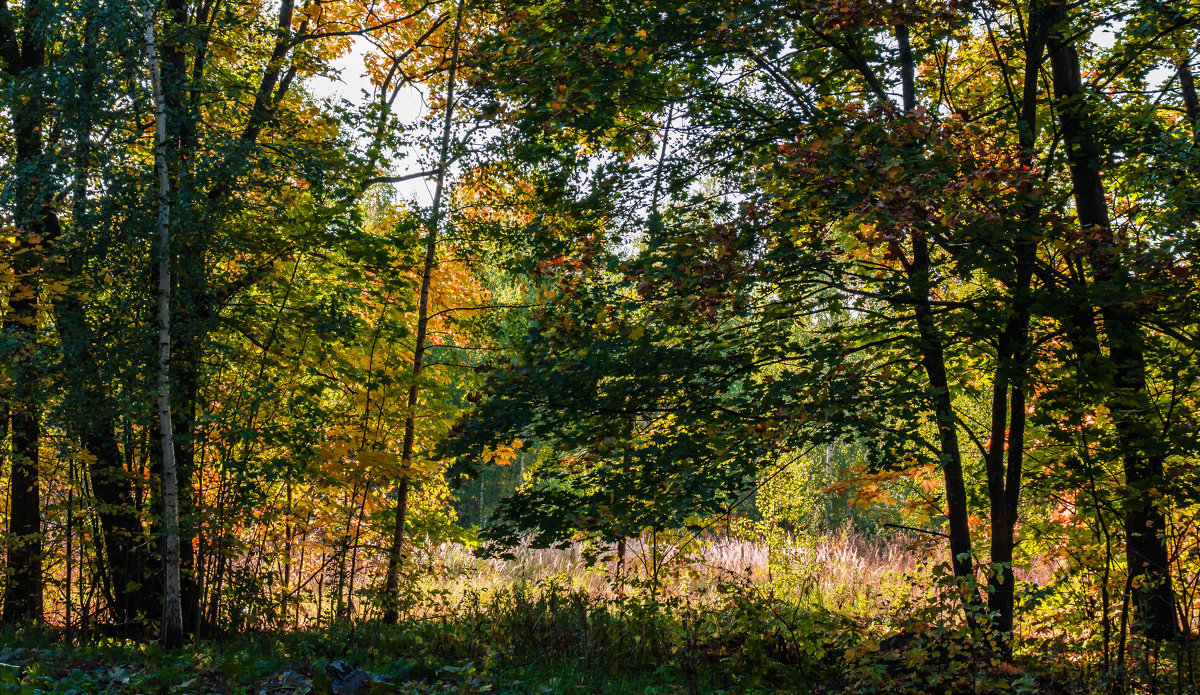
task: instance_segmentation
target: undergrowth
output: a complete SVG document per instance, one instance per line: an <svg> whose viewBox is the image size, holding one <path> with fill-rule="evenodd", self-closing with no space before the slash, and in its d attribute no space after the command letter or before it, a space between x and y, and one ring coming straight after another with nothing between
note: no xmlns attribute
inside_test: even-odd
<svg viewBox="0 0 1200 695"><path fill-rule="evenodd" d="M517 561L499 564L448 548L426 558L431 570L414 583L409 609L398 626L371 619L328 623L301 630L223 633L173 652L152 643L84 636L50 628L0 633L0 693L250 693L256 695L407 693L809 693L1040 693L1197 692L1190 666L1197 654L1189 645L1128 644L1129 665L1119 673L1099 667L1096 651L1071 627L1069 607L1051 602L1028 612L1014 645L997 644L985 628L988 618L978 585L954 580L912 551L873 547L850 537L773 553L716 544L668 568L657 585L628 572L623 581L578 561L577 551L530 551ZM363 681L351 691L328 674L354 668ZM1068 625L1056 632L1043 629L1056 622Z"/></svg>

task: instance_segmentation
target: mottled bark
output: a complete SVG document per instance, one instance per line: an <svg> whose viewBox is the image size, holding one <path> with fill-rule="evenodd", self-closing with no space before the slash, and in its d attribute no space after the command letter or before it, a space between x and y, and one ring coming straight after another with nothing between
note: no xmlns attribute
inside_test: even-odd
<svg viewBox="0 0 1200 695"><path fill-rule="evenodd" d="M158 285L157 289L159 334L159 397L158 404L162 466L163 595L162 642L171 648L182 644L184 637L180 582L179 545L180 547L178 484L171 410L170 383L171 315L170 212L170 188L166 154L167 127L166 108L163 97L152 17L147 23L145 38L147 59L154 96L155 118L155 166L158 182L158 248Z"/></svg>

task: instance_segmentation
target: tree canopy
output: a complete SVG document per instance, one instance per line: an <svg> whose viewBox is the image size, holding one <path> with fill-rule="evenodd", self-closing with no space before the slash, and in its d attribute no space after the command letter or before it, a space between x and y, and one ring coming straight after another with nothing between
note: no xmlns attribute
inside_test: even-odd
<svg viewBox="0 0 1200 695"><path fill-rule="evenodd" d="M114 625L127 633L158 619L168 644L239 629L398 620L420 602L431 550L461 543L493 556L528 547L582 547L589 561L625 567L627 547L649 548L656 597L660 567L698 538L828 537L843 521L875 539L900 529L935 542L962 626L1002 664L1031 648L1018 637L1052 596L1087 595L1086 625L1105 673L1123 673L1127 637L1188 645L1196 622L1200 286L1197 282L1200 114L1193 77L1200 5L1143 0L1093 2L556 0L545 3L167 0L142 6L96 0L0 2L0 311L0 452L6 508L3 619L13 624ZM325 94L339 69L362 72L373 91L344 98ZM1054 568L1041 584L1026 579L1034 566Z"/></svg>

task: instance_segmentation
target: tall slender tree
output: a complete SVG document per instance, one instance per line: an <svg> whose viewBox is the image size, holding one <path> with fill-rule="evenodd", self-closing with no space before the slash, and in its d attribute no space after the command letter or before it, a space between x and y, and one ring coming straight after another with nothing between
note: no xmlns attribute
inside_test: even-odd
<svg viewBox="0 0 1200 695"><path fill-rule="evenodd" d="M1049 51L1055 103L1068 162L1081 241L1089 262L1094 298L1103 327L1103 343L1089 306L1070 327L1073 343L1091 369L1090 377L1107 386L1104 396L1113 418L1127 485L1133 490L1125 511L1126 562L1148 635L1169 639L1179 631L1166 542L1166 523L1162 510L1155 505L1150 489L1164 484L1163 467L1168 449L1159 441L1164 434L1155 427L1154 409L1148 391L1144 328L1139 323L1133 279L1124 259L1130 251L1114 232L1102 170L1103 160L1110 156L1098 139L1090 98L1083 84L1081 65L1076 44L1082 34L1072 27L1065 3L1057 3L1050 12ZM1101 359L1101 346L1107 347L1107 360Z"/></svg>
<svg viewBox="0 0 1200 695"><path fill-rule="evenodd" d="M443 224L445 204L443 200L452 153L452 133L459 63L460 37L463 24L464 0L459 0L451 41L446 81L443 117L435 176L435 186L426 225L423 262L417 305L416 331L411 376L412 381L409 386L401 455L401 478L396 487L396 513L385 579L383 620L394 624L400 616L398 599L400 571L404 556L405 526L407 520L410 485L409 475L413 469L417 418L421 377L425 367L431 281L438 262L438 242L440 230Z"/></svg>
<svg viewBox="0 0 1200 695"><path fill-rule="evenodd" d="M157 295L158 343L158 405L161 454L163 553L163 600L162 637L165 644L172 647L180 645L184 638L184 629L180 580L180 534L179 489L171 406L171 228L170 177L167 160L167 111L162 89L153 14L146 18L145 49L153 95L155 119L154 154L154 169L157 180Z"/></svg>
<svg viewBox="0 0 1200 695"><path fill-rule="evenodd" d="M57 22L55 3L37 0L26 3L18 10L0 2L0 47L7 112L11 114L12 136L15 145L8 184L14 202L13 219L17 232L12 265L13 277L2 327L11 355L17 355L11 389L5 398L11 438L11 487L6 582L2 612L3 620L15 622L41 621L43 604L41 502L39 459L42 434L40 365L38 331L39 297L46 249L59 237L59 225L53 207L55 193L46 156L44 136L53 95L47 67L49 35Z"/></svg>

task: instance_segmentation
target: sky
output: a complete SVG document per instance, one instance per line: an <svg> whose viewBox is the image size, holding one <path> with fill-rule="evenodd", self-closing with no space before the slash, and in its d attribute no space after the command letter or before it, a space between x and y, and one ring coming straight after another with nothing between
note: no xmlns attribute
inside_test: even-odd
<svg viewBox="0 0 1200 695"><path fill-rule="evenodd" d="M319 99L339 100L344 99L357 106L365 105L372 97L374 88L367 76L364 61L368 47L365 41L358 37L351 51L332 62L336 77L314 76L308 81L308 89ZM401 123L412 123L423 116L427 109L423 95L417 88L407 87L398 97L394 105L395 119ZM402 199L415 199L420 205L427 205L433 198L433 181L419 179L400 183L395 185ZM417 159L414 155L400 158L392 175L404 175L417 167Z"/></svg>

